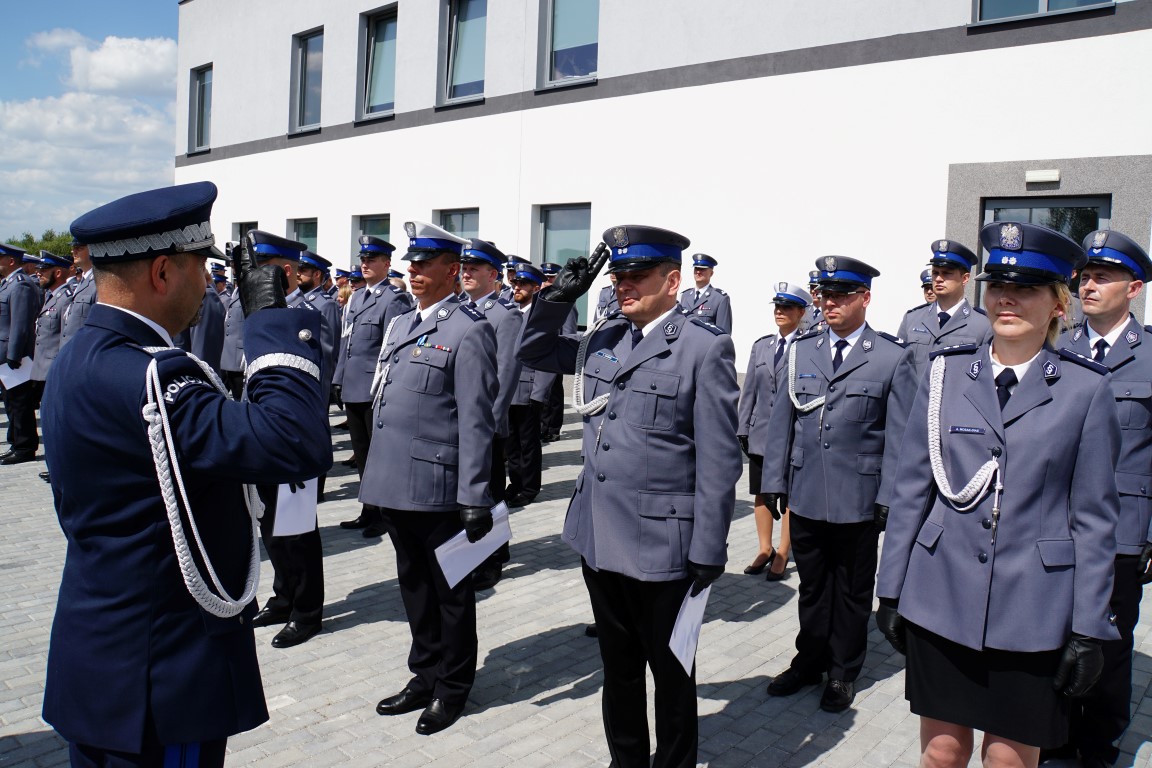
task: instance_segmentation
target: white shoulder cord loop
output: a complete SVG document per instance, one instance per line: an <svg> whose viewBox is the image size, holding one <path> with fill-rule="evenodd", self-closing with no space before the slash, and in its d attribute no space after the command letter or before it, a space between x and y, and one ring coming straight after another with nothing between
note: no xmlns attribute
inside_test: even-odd
<svg viewBox="0 0 1152 768"><path fill-rule="evenodd" d="M164 399L163 386L159 377L157 360L153 357L146 374L147 401L142 413L148 425L147 429L157 475L171 530L176 555L185 584L190 594L203 609L214 616L225 618L237 616L255 596L258 589L260 562L257 540L259 533L257 520L263 514L263 505L253 485L244 485L244 496L252 524L252 542L248 572L244 592L240 598L232 598L222 585L204 547L184 486ZM213 593L200 573L189 546L180 515L180 504L175 495L178 488L199 553L217 593ZM193 355L188 354L202 369L216 390L230 398L220 379L210 367ZM151 354L170 348L166 347L152 347L144 349Z"/></svg>
<svg viewBox="0 0 1152 768"><path fill-rule="evenodd" d="M604 409L611 393L604 393L595 398L591 402L585 403L584 398L584 371L588 347L592 336L596 332L607 322L609 315L605 315L598 320L584 335L580 340L577 352L575 369L573 381L573 404L574 410L583 416L593 416L598 414Z"/></svg>
<svg viewBox="0 0 1152 768"><path fill-rule="evenodd" d="M945 361L942 355L934 359L931 368L927 422L929 457L933 474L939 493L954 505L958 511L965 512L975 507L985 495L996 478L997 501L994 506L998 518L999 506L998 498L1002 486L999 480L999 466L995 457L986 462L959 492L952 491L943 462L941 436L940 412L945 370Z"/></svg>
<svg viewBox="0 0 1152 768"><path fill-rule="evenodd" d="M814 399L805 404L801 404L797 398L796 393L796 348L795 341L789 345L788 368L788 393L795 409L802 413L807 413L823 405L826 399L824 395Z"/></svg>
<svg viewBox="0 0 1152 768"><path fill-rule="evenodd" d="M386 380L387 374L390 367L390 362L380 367L386 357L385 349L387 349L389 339L396 322L407 313L393 317L386 328L370 388L374 410L378 405L382 394L382 382Z"/></svg>

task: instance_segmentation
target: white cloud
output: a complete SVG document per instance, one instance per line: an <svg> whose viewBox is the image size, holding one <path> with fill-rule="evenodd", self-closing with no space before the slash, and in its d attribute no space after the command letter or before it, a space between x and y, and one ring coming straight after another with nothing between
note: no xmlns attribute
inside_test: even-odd
<svg viewBox="0 0 1152 768"><path fill-rule="evenodd" d="M36 33L29 38L26 43L27 47L34 51L51 52L66 51L76 47L84 47L94 45L92 41L76 30L63 28L57 28L49 31Z"/></svg>
<svg viewBox="0 0 1152 768"><path fill-rule="evenodd" d="M72 69L69 84L80 91L129 94L135 95L173 93L175 89L177 54L176 41L166 38L150 38L146 39L109 37L96 49L76 45L69 50Z"/></svg>

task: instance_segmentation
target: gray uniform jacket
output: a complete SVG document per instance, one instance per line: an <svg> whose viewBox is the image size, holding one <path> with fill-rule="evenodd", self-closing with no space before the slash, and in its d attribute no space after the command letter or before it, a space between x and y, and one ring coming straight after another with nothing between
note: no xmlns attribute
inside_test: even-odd
<svg viewBox="0 0 1152 768"><path fill-rule="evenodd" d="M350 296L346 306L341 343L341 358L337 367L338 373L334 382L342 386L341 398L346 402L365 403L372 401L371 386L384 334L392 320L412 309L404 294L384 280L373 286L359 289Z"/></svg>
<svg viewBox="0 0 1152 768"><path fill-rule="evenodd" d="M1121 429L1121 447L1116 469L1116 488L1119 494L1120 514L1116 532L1117 555L1140 555L1144 542L1152 540L1152 418L1152 335L1152 327L1143 327L1131 317L1114 347L1110 348L1102 363L1109 371ZM1092 354L1087 333L1081 325L1064 338L1067 347L1076 353L1086 356Z"/></svg>
<svg viewBox="0 0 1152 768"><path fill-rule="evenodd" d="M38 285L26 279L22 272L16 271L0 282L0 365L6 360L18 361L35 354L36 332L35 328L37 315L40 309L41 295Z"/></svg>
<svg viewBox="0 0 1152 768"><path fill-rule="evenodd" d="M493 328L496 336L498 393L493 403L496 436L503 437L509 434L508 410L513 401L522 367L516 355L523 323L523 315L516 304L501 299L494 293L475 302L475 309L484 315Z"/></svg>
<svg viewBox="0 0 1152 768"><path fill-rule="evenodd" d="M675 311L632 350L629 320L617 314L591 336L582 379L585 401L609 393L605 407L598 414L584 417L583 442L584 469L577 478L562 537L592 568L608 570L643 581L667 581L687 577L687 562L722 566L726 561L726 540L735 504L735 485L743 469L736 431L738 389L732 339L718 328ZM558 335L572 306L537 298L526 322L519 358L527 365L557 373L574 373L580 335Z"/></svg>
<svg viewBox="0 0 1152 768"><path fill-rule="evenodd" d="M64 286L60 286L47 297L38 315L35 325L35 350L30 378L36 381L45 381L49 370L59 351L61 343L61 331L62 317L70 299Z"/></svg>
<svg viewBox="0 0 1152 768"><path fill-rule="evenodd" d="M594 319L594 321L599 319L619 309L619 306L615 291L614 285L607 285L602 288L598 296Z"/></svg>
<svg viewBox="0 0 1152 768"><path fill-rule="evenodd" d="M84 324L92 307L97 301L97 295L94 274L81 278L72 289L69 304L65 310L61 330L61 346L67 343Z"/></svg>
<svg viewBox="0 0 1152 768"><path fill-rule="evenodd" d="M189 328L174 338L174 345L184 349L208 364L218 373L221 369L221 360L224 343L225 329L225 309L214 289L210 289L203 297L200 320L196 325Z"/></svg>
<svg viewBox="0 0 1152 768"><path fill-rule="evenodd" d="M749 454L763 457L769 438L768 426L773 404L780 384L786 382L784 375L787 369L787 353L782 358L778 366L773 365L779 334L770 334L760 338L753 344L739 403L738 435L748 436Z"/></svg>
<svg viewBox="0 0 1152 768"><path fill-rule="evenodd" d="M322 381L326 397L333 382L335 372L337 347L340 330L340 310L337 304L326 295L323 290L319 288L305 294L293 292L293 296L288 299L288 308L302 307L320 312L322 317L321 330L321 347L323 352Z"/></svg>
<svg viewBox="0 0 1152 768"><path fill-rule="evenodd" d="M832 333L812 332L792 340L796 352L795 389L797 399L802 406L820 397L827 398L822 406L801 414L790 398L788 378L794 372L786 371L774 402L768 430L778 438L769 442L765 451L761 493L788 493L790 509L806 518L834 523L855 523L871 519L881 478L888 401L894 374L905 349L899 341L866 325L835 374L832 369Z"/></svg>
<svg viewBox="0 0 1152 768"><path fill-rule="evenodd" d="M243 336L244 322L244 315L238 288L233 290L224 298L225 306L224 341L221 356L220 367L222 371L235 372L241 372L245 369Z"/></svg>
<svg viewBox="0 0 1152 768"><path fill-rule="evenodd" d="M559 374L548 371L539 371L524 364L521 369L513 403L517 405L528 405L532 402L547 403L549 399L551 390ZM573 306L559 331L563 335L575 334L577 330L577 312Z"/></svg>
<svg viewBox="0 0 1152 768"><path fill-rule="evenodd" d="M798 332L801 335L813 330L826 330L824 317L822 311L814 304L807 307L799 325Z"/></svg>
<svg viewBox="0 0 1152 768"><path fill-rule="evenodd" d="M695 287L682 291L680 298L680 305L691 314L700 319L718 326L726 333L731 334L732 330L732 319L730 297L723 291L709 284L699 298L695 297Z"/></svg>
<svg viewBox="0 0 1152 768"><path fill-rule="evenodd" d="M413 313L400 316L382 344L380 388L374 407L374 423L367 467L386 466L390 471L365 471L358 500L389 509L415 511L453 511L462 506L492 506L488 488L491 471L491 449L495 428L492 405L498 391L495 334L491 324L478 312L451 296L435 313L412 328Z"/></svg>
<svg viewBox="0 0 1152 768"><path fill-rule="evenodd" d="M935 303L922 304L908 311L903 318L897 335L915 353L914 360L917 375L926 369L929 353L942 347L982 343L989 335L991 330L990 323L983 312L970 306L965 298L951 310L949 319L941 329Z"/></svg>
<svg viewBox="0 0 1152 768"><path fill-rule="evenodd" d="M998 527L993 528L994 493L986 493L972 510L961 513L938 493L929 460L927 424L929 377L922 382L905 433L879 570L877 595L899 600L899 613L911 622L966 647L1035 652L1061 648L1072 632L1101 639L1119 638L1110 618L1116 521L1119 507L1113 471L1121 442L1110 378L1091 362L1045 348L1032 363L1001 412L996 393L988 343L941 352L946 362L939 420L942 463L953 491L965 486L981 466L997 455L1003 486Z"/></svg>

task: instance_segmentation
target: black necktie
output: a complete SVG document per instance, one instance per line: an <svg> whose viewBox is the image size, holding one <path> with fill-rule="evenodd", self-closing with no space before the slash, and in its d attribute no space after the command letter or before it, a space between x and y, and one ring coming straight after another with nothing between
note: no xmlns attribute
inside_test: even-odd
<svg viewBox="0 0 1152 768"><path fill-rule="evenodd" d="M1106 356L1109 348L1108 342L1105 339L1101 338L1095 343L1095 353L1093 356L1093 360L1097 362L1102 362Z"/></svg>
<svg viewBox="0 0 1152 768"><path fill-rule="evenodd" d="M780 337L778 341L774 357L774 369L779 366L780 361L784 353L786 345L786 340L784 337Z"/></svg>
<svg viewBox="0 0 1152 768"><path fill-rule="evenodd" d="M848 341L841 339L835 343L835 352L832 361L833 371L837 372L843 361L843 352L848 346Z"/></svg>
<svg viewBox="0 0 1152 768"><path fill-rule="evenodd" d="M1017 377L1013 369L1009 367L1004 369L995 377L996 389L1000 407L1002 411L1011 396L1010 387L1014 386L1018 381Z"/></svg>
<svg viewBox="0 0 1152 768"><path fill-rule="evenodd" d="M938 313L939 323L939 328L943 328L950 318L949 313L942 311Z"/></svg>
<svg viewBox="0 0 1152 768"><path fill-rule="evenodd" d="M632 345L633 349L644 339L644 335L641 329L633 326L631 331L632 341Z"/></svg>
<svg viewBox="0 0 1152 768"><path fill-rule="evenodd" d="M420 312L416 311L414 314L414 319L410 327L409 332L410 333L416 329L420 325L421 321Z"/></svg>

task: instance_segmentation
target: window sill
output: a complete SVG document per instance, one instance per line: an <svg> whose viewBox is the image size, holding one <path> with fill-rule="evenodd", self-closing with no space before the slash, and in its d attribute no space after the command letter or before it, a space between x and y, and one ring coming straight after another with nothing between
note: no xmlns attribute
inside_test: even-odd
<svg viewBox="0 0 1152 768"><path fill-rule="evenodd" d="M533 93L540 94L571 88L595 86L599 78L595 75L591 76L572 78L550 82L536 89Z"/></svg>
<svg viewBox="0 0 1152 768"><path fill-rule="evenodd" d="M353 122L353 127L360 127L366 125L377 123L385 121L394 120L397 112L393 111L382 112L363 116Z"/></svg>
<svg viewBox="0 0 1152 768"><path fill-rule="evenodd" d="M1087 6L1009 17L976 21L967 25L968 28L976 28L1000 25L1018 22L1034 21L1074 14L1080 14L1114 8L1116 3L1110 0L1107 2L1103 2Z"/></svg>
<svg viewBox="0 0 1152 768"><path fill-rule="evenodd" d="M485 103L485 96L481 94L476 96L460 97L447 101L435 107L435 111L446 110L461 107L479 105Z"/></svg>
<svg viewBox="0 0 1152 768"><path fill-rule="evenodd" d="M320 134L322 130L321 126L317 125L294 129L287 134L287 138L291 139L299 137L318 135Z"/></svg>
<svg viewBox="0 0 1152 768"><path fill-rule="evenodd" d="M211 147L198 147L200 148L189 149L185 157L191 157L207 155L211 153Z"/></svg>

